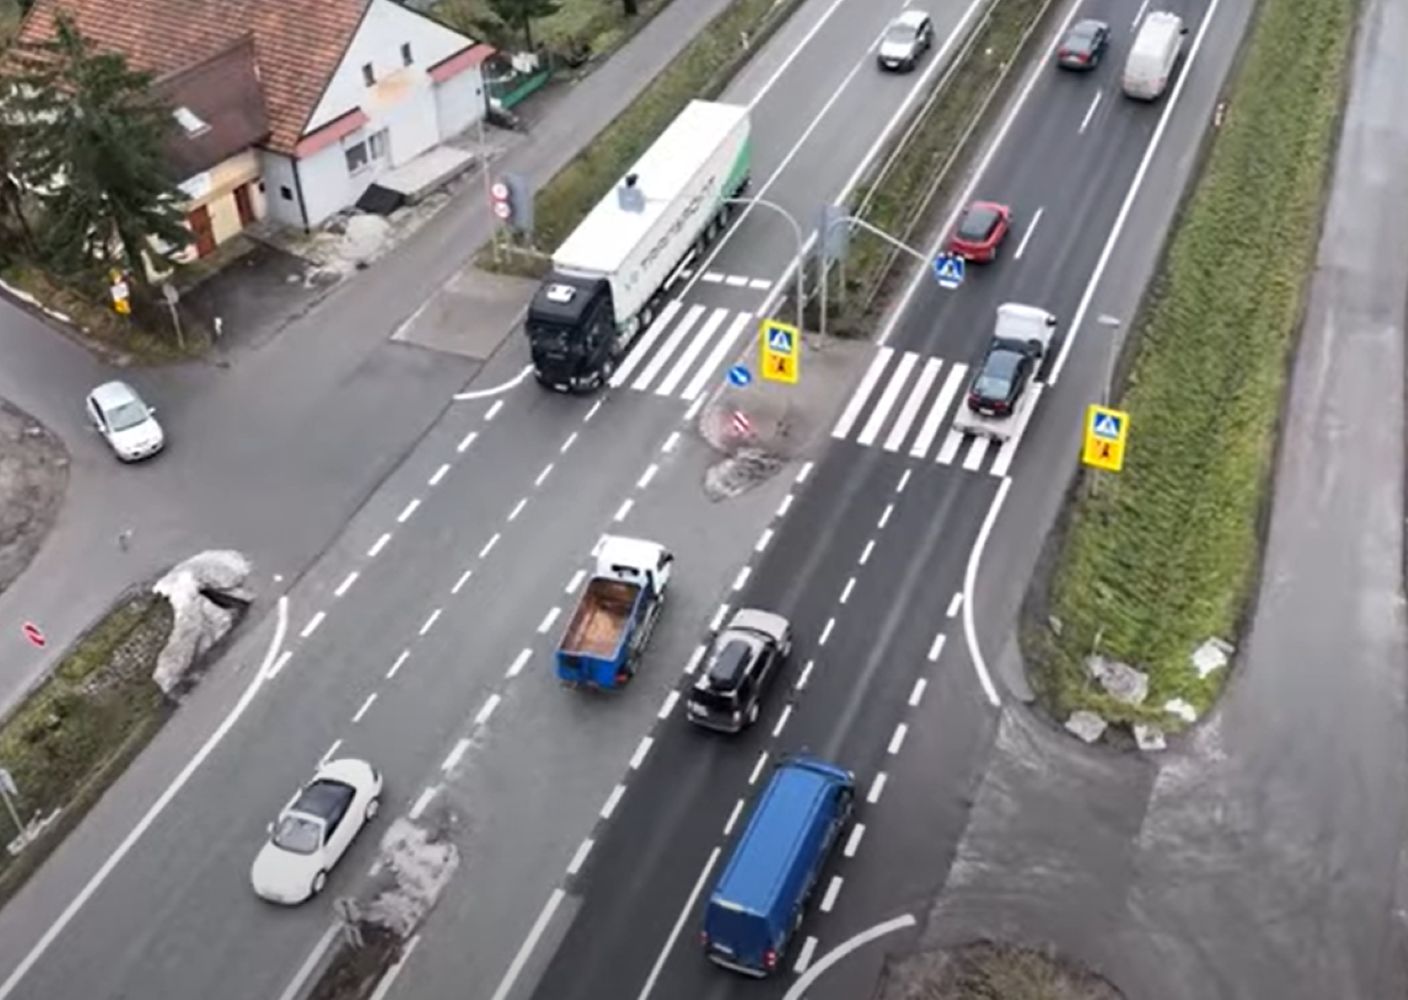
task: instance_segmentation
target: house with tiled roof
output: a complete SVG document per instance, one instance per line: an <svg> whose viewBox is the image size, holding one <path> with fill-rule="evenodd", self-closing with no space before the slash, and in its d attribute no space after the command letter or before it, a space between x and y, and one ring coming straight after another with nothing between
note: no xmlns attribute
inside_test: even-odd
<svg viewBox="0 0 1408 1000"><path fill-rule="evenodd" d="M355 203L377 178L421 156L482 118L487 105L481 65L493 50L394 0L37 0L21 27L20 42L49 38L57 14L66 13L96 48L124 55L130 67L152 74L153 88L172 108L178 124L165 152L173 180L190 199L187 208L196 254L201 255L264 216L308 230Z"/></svg>

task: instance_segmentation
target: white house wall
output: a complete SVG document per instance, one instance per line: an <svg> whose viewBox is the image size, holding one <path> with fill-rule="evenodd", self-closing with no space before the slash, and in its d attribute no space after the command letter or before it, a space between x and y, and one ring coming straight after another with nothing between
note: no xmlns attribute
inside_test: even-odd
<svg viewBox="0 0 1408 1000"><path fill-rule="evenodd" d="M298 186L294 178L292 163L288 157L266 151L261 151L262 169L265 186L265 195L268 216L285 225L302 228L303 218L299 203Z"/></svg>
<svg viewBox="0 0 1408 1000"><path fill-rule="evenodd" d="M308 214L307 224L311 227L318 226L336 212L354 204L374 178L375 170L367 169L349 176L343 146L354 143L359 133L355 133L338 143L334 143L312 155L300 160L298 168Z"/></svg>
<svg viewBox="0 0 1408 1000"><path fill-rule="evenodd" d="M468 128L482 115L485 104L482 75L479 67L474 67L435 86L436 110L441 138L448 138Z"/></svg>

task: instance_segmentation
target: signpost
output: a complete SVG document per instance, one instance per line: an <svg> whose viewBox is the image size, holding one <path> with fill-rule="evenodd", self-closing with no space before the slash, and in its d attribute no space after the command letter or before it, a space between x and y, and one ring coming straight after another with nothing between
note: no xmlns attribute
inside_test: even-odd
<svg viewBox="0 0 1408 1000"><path fill-rule="evenodd" d="M963 258L957 255L941 253L934 258L932 264L932 271L939 285L946 289L956 289L961 286L965 278L966 264Z"/></svg>
<svg viewBox="0 0 1408 1000"><path fill-rule="evenodd" d="M761 375L767 380L793 384L798 382L801 343L798 328L775 320L763 320L760 326Z"/></svg>
<svg viewBox="0 0 1408 1000"><path fill-rule="evenodd" d="M1099 469L1115 472L1121 471L1129 427L1129 413L1097 405L1087 407L1082 454L1082 463Z"/></svg>

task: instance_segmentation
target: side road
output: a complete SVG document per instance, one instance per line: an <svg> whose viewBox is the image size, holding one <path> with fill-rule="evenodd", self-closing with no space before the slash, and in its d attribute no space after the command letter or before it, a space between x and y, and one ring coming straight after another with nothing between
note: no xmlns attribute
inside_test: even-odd
<svg viewBox="0 0 1408 1000"><path fill-rule="evenodd" d="M515 374L511 365L445 355L389 340L394 331L444 286L491 233L491 217L476 185L466 185L461 196L403 245L351 279L261 350L237 357L229 368L201 364L149 371L119 373L8 302L0 299L0 394L35 415L64 439L74 457L68 496L55 530L25 574L0 599L0 713L43 675L53 658L125 585L201 548L215 545L240 549L251 557L262 580L295 575L311 561L467 382L493 385ZM508 151L500 165L543 183L576 155L729 1L691 0L671 4L587 79L546 99L529 134ZM81 400L91 386L112 377L129 378L158 408L171 437L168 452L142 467L119 467L84 424ZM39 622L51 641L42 652L27 646L18 630L24 620ZM470 327L475 317L430 310L417 323ZM130 531L125 550L117 538Z"/></svg>

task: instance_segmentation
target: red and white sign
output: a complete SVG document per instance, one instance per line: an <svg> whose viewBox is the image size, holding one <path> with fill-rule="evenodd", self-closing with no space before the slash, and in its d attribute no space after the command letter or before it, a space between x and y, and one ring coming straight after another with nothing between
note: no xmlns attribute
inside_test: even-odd
<svg viewBox="0 0 1408 1000"><path fill-rule="evenodd" d="M750 436L753 430L751 421L745 413L736 409L731 415L731 425L736 434L743 436Z"/></svg>
<svg viewBox="0 0 1408 1000"><path fill-rule="evenodd" d="M40 628L32 622L25 621L22 625L22 631L26 639L34 646L38 648L44 648L47 644L47 640Z"/></svg>

